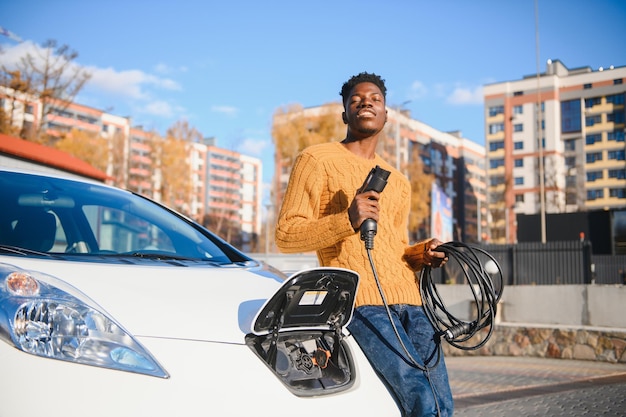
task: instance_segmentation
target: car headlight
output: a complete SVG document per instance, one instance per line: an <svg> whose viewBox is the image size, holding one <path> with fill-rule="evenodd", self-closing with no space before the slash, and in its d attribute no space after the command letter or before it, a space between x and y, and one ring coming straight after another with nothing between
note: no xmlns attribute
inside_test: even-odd
<svg viewBox="0 0 626 417"><path fill-rule="evenodd" d="M0 339L27 353L43 357L167 378L168 374L146 349L121 326L86 296L64 282L52 276L22 270L3 264L0 268L0 328Z"/></svg>

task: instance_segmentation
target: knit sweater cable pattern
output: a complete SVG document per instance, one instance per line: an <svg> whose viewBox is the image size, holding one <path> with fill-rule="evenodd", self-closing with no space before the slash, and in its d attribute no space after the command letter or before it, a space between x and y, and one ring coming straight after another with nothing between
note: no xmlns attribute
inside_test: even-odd
<svg viewBox="0 0 626 417"><path fill-rule="evenodd" d="M348 208L357 191L372 168L377 165L391 172L388 183L379 200L380 211L372 258L388 304L403 304L422 305L415 273L402 258L408 243L408 216L410 208L410 184L407 178L377 155L372 159L365 159L355 155L338 142L330 142L309 147L300 153L296 159L278 218L275 236L277 246L282 252L293 253L316 251L320 265L345 268L355 271L361 276L355 305L383 305L360 233L354 230L348 217Z"/></svg>

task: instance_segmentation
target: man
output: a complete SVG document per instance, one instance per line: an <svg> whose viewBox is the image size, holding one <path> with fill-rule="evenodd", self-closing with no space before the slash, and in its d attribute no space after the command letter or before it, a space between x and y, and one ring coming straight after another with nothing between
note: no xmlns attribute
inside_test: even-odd
<svg viewBox="0 0 626 417"><path fill-rule="evenodd" d="M403 416L451 416L454 409L444 360L439 354L435 333L423 310L415 272L424 266L439 267L447 261L445 253L433 250L442 242L433 239L408 247L408 220L411 190L409 180L374 152L387 119L385 83L378 75L364 72L350 78L341 88L344 110L342 117L347 127L346 137L340 142L332 142L311 146L300 153L295 161L277 223L276 244L284 252L316 251L320 265L346 268L358 272L361 277L352 320L348 328L376 370L393 394ZM371 191L361 192L360 188L372 168L377 165L390 172L384 192ZM366 219L376 220L375 249L370 251L375 269L371 265L359 229ZM378 288L377 278L382 289L382 295Z"/></svg>

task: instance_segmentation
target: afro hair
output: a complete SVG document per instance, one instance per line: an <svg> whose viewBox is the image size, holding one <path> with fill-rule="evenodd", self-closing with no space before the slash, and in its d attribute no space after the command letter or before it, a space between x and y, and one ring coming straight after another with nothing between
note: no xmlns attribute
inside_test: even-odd
<svg viewBox="0 0 626 417"><path fill-rule="evenodd" d="M373 73L362 72L357 75L353 76L347 81L342 86L340 94L342 98L344 105L349 96L352 89L358 84L365 82L369 82L374 84L379 87L379 88L386 99L386 91L385 80L378 75Z"/></svg>

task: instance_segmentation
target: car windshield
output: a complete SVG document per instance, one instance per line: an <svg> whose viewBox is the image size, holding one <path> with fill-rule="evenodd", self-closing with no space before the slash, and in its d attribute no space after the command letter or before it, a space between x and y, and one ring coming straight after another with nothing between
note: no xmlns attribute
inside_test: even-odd
<svg viewBox="0 0 626 417"><path fill-rule="evenodd" d="M147 199L126 191L93 183L17 172L0 172L0 244L6 249L24 249L19 253L40 254L74 254L83 256L136 257L159 259L194 260L228 263L250 260L230 245L201 227Z"/></svg>

